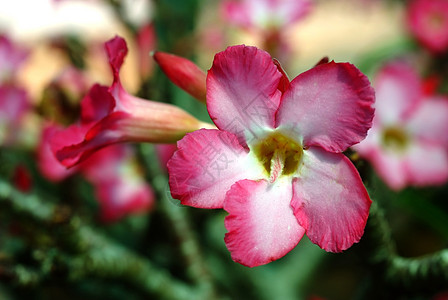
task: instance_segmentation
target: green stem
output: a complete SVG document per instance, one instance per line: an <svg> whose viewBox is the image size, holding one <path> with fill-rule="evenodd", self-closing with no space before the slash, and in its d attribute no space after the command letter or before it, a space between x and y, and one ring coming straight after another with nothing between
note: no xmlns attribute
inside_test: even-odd
<svg viewBox="0 0 448 300"><path fill-rule="evenodd" d="M211 276L206 266L204 259L204 255L201 253L197 237L192 230L187 214L187 208L174 205L174 201L171 197L169 190L168 181L166 176L161 169L159 163L152 158L156 157L154 146L149 144L141 144L139 148L141 156L144 161L146 170L150 173L152 184L160 200L158 203L161 210L169 221L172 231L176 238L180 252L186 267L186 274L191 281L210 299L215 298L215 294L214 287Z"/></svg>
<svg viewBox="0 0 448 300"><path fill-rule="evenodd" d="M371 208L369 220L367 224L366 245L369 249L368 253L370 260L379 270L384 281L393 288L411 290L432 291L435 289L441 289L448 286L448 248L425 256L413 258L405 258L398 255L393 241L391 236L391 232L388 224L380 207L374 202Z"/></svg>

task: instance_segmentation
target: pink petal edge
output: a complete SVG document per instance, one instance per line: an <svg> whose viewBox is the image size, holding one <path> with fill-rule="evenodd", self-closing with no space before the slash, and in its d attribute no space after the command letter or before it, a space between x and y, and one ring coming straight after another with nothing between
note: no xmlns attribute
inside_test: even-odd
<svg viewBox="0 0 448 300"><path fill-rule="evenodd" d="M301 168L299 178L295 178L293 182L293 195L291 203L296 217L300 225L304 228L311 241L327 251L334 252L341 252L359 241L363 234L367 220L371 203L369 196L355 167L344 154L334 153L329 153L317 147L306 150L304 154L304 163Z"/></svg>
<svg viewBox="0 0 448 300"><path fill-rule="evenodd" d="M304 147L319 146L330 152L342 152L354 144L359 142L365 138L368 130L371 126L374 113L373 104L375 99L373 90L368 79L354 66L348 63L331 63L321 64L301 74L291 81L289 88L284 94L276 117L276 127L292 127L303 139Z"/></svg>
<svg viewBox="0 0 448 300"><path fill-rule="evenodd" d="M290 203L292 195L292 188L290 178L285 178L272 184L265 180L254 181L250 180L241 180L234 184L228 192L224 204L224 208L229 214L225 219L225 226L228 231L225 236L225 241L233 260L246 266L253 267L265 264L283 257L296 246L303 236L305 231L298 223L293 213Z"/></svg>

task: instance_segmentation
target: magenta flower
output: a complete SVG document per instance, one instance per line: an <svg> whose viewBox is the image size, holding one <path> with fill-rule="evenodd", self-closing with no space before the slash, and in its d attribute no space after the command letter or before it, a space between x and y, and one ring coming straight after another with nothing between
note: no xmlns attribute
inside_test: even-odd
<svg viewBox="0 0 448 300"><path fill-rule="evenodd" d="M420 186L441 184L448 181L448 98L434 95L427 95L423 92L424 87L416 72L406 63L389 63L380 70L375 83L377 96L376 107L376 113L372 128L364 141L354 147L360 155L370 161L378 174L392 189L399 190L409 185Z"/></svg>
<svg viewBox="0 0 448 300"><path fill-rule="evenodd" d="M204 127L209 129L210 125L199 121L183 110L173 105L143 99L132 96L125 91L120 83L119 72L127 52L126 42L120 37L116 37L105 44L114 77L113 85L109 88L98 85L93 86L89 93L82 102L81 112L82 116L80 125L84 133L80 140L65 139L65 145L58 144L52 147L58 160L65 166L70 167L82 161L99 149L111 144L123 142L143 142L172 143L177 141L187 133Z"/></svg>
<svg viewBox="0 0 448 300"><path fill-rule="evenodd" d="M223 0L221 7L223 18L228 22L251 32L261 37L261 47L270 53L275 57L285 60L289 57L290 49L288 42L289 38L285 34L287 28L305 17L311 11L312 5L312 0Z"/></svg>
<svg viewBox="0 0 448 300"><path fill-rule="evenodd" d="M233 259L241 264L252 267L268 263L285 255L297 244L305 233L312 241L327 251L338 252L345 250L362 237L371 201L355 167L341 152L364 138L371 125L373 114L374 93L367 78L351 64L333 62L321 64L298 76L290 82L279 65L275 64L268 53L256 48L242 45L230 47L216 55L212 66L207 75L207 109L218 130L202 129L188 134L178 142L178 149L168 163L169 179L172 196L186 205L201 208L224 208L229 214L224 221L227 231L225 241Z"/></svg>
<svg viewBox="0 0 448 300"><path fill-rule="evenodd" d="M410 30L420 43L434 53L444 53L448 48L448 1L444 0L414 0L409 5L407 13L408 27L409 25Z"/></svg>

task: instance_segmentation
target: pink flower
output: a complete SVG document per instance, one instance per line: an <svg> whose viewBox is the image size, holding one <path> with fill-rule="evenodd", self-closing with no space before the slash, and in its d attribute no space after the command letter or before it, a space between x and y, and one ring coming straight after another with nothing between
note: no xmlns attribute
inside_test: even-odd
<svg viewBox="0 0 448 300"><path fill-rule="evenodd" d="M254 28L266 30L273 27L278 28L282 28L292 24L298 21L306 15L310 10L313 3L309 0L226 0L222 2L222 10L225 19L238 26L245 28Z"/></svg>
<svg viewBox="0 0 448 300"><path fill-rule="evenodd" d="M1 84L7 81L11 81L14 77L17 71L25 60L28 55L28 51L20 48L11 42L9 38L4 35L0 35L0 84Z"/></svg>
<svg viewBox="0 0 448 300"><path fill-rule="evenodd" d="M312 0L223 0L221 8L223 17L226 21L249 31L252 33L261 37L261 47L275 57L287 60L290 52L290 48L287 42L289 39L285 34L285 29L303 18L311 11L312 5Z"/></svg>
<svg viewBox="0 0 448 300"><path fill-rule="evenodd" d="M415 36L420 43L434 53L444 53L448 48L448 1L444 0L414 0L409 5L407 13L408 27L409 25L410 30Z"/></svg>
<svg viewBox="0 0 448 300"><path fill-rule="evenodd" d="M154 194L152 189L146 182L141 171L138 166L131 147L127 145L113 145L104 148L97 152L82 164L82 172L93 185L95 189L95 193L101 208L101 220L104 222L114 222L119 220L128 215L139 214L149 211L154 205Z"/></svg>
<svg viewBox="0 0 448 300"><path fill-rule="evenodd" d="M127 53L127 47L125 42L121 37L116 37L106 43L106 49L114 77L113 85L109 88L98 85L93 86L89 93L82 102L81 113L81 126L84 133L82 138L74 140L66 140L65 146L53 146L57 159L66 166L70 167L80 162L99 149L110 144L124 142L144 142L171 143L177 141L187 133L205 127L209 129L210 125L199 121L183 110L173 105L137 98L127 93L120 84L119 71Z"/></svg>
<svg viewBox="0 0 448 300"><path fill-rule="evenodd" d="M445 183L448 177L448 101L446 97L425 94L424 86L415 71L405 63L395 62L387 65L382 68L377 76L375 84L377 93L376 112L372 128L366 139L354 148L361 156L369 160L382 179L394 190L399 190L409 185L420 186L440 184Z"/></svg>
<svg viewBox="0 0 448 300"><path fill-rule="evenodd" d="M178 149L168 163L169 179L172 196L186 205L201 208L224 208L229 214L224 221L227 231L225 242L234 260L244 265L252 267L268 263L285 255L297 244L305 233L315 243L327 251L338 252L345 250L362 237L371 201L355 167L341 152L364 138L371 125L373 114L374 93L367 78L351 64L333 62L321 64L289 81L279 64L275 64L267 52L243 45L230 47L216 55L212 66L207 75L207 109L218 130L202 129L188 134L178 142Z"/></svg>
<svg viewBox="0 0 448 300"><path fill-rule="evenodd" d="M114 145L106 147L96 152L84 161L73 168L67 169L62 165L56 159L51 151L49 141L55 141L54 136L62 132L67 139L71 139L84 135L78 126L71 127L71 130L63 130L56 125L47 124L42 133L42 137L37 150L37 160L40 171L46 178L53 182L58 182L76 173L82 174L93 185L96 197L99 202L101 211L101 220L104 222L114 222L128 215L146 212L152 208L154 204L154 194L151 188L145 181L135 161L132 149L126 145Z"/></svg>

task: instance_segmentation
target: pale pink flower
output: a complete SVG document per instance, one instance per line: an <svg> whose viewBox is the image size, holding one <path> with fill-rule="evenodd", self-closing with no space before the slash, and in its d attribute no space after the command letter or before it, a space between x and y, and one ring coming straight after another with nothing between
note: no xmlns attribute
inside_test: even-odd
<svg viewBox="0 0 448 300"><path fill-rule="evenodd" d="M448 1L444 0L414 0L409 4L407 12L407 19L409 28L412 33L420 43L434 53L445 53L448 49Z"/></svg>
<svg viewBox="0 0 448 300"><path fill-rule="evenodd" d="M448 98L436 95L427 95L424 91L424 87L418 75L412 67L402 62L395 62L385 66L380 70L375 83L377 97L376 106L376 113L372 128L364 141L354 147L360 155L370 161L378 174L392 189L399 190L409 185L416 186L436 185L446 182L448 177Z"/></svg>
<svg viewBox="0 0 448 300"><path fill-rule="evenodd" d="M18 70L28 55L28 51L16 45L5 35L0 35L0 84L13 80Z"/></svg>
<svg viewBox="0 0 448 300"><path fill-rule="evenodd" d="M57 125L47 124L42 133L40 143L37 149L37 159L39 170L44 177L53 182L59 182L76 173L82 174L93 186L96 197L100 205L100 215L102 222L112 222L117 221L128 215L148 212L154 205L154 194L151 187L147 184L135 161L134 154L130 146L121 144L108 146L97 151L81 163L72 168L68 169L59 162L54 156L50 148L49 141L55 142L54 136L63 131L67 140L75 140L81 138L84 134L82 127L71 127L71 130L64 130Z"/></svg>
<svg viewBox="0 0 448 300"><path fill-rule="evenodd" d="M58 160L65 166L70 167L80 162L101 148L111 144L123 142L141 142L170 143L175 142L181 138L187 133L202 128L210 128L209 124L201 122L183 110L173 105L138 98L127 93L122 86L119 77L119 72L128 50L124 39L116 37L107 42L105 46L114 78L113 85L109 87L94 85L81 104L81 124L76 126L81 126L84 134L80 140L66 140L65 146L59 145L52 147ZM74 130L70 128L66 130Z"/></svg>
<svg viewBox="0 0 448 300"><path fill-rule="evenodd" d="M300 20L310 11L312 4L311 0L226 0L222 2L222 11L225 19L230 22L238 26L243 27L248 29L253 28L265 30L276 28L280 29L292 24Z"/></svg>
<svg viewBox="0 0 448 300"><path fill-rule="evenodd" d="M188 134L178 142L178 149L168 163L170 189L173 197L179 199L182 204L200 208L224 208L229 214L224 221L227 231L225 242L234 260L249 267L265 264L284 256L295 246L306 232L311 241L328 251L337 252L345 250L362 237L371 201L356 169L342 152L365 137L371 125L373 114L374 93L366 76L349 63L323 63L289 81L279 64L275 64L268 53L256 48L242 45L230 47L216 55L212 66L207 75L207 106L210 116L219 130L202 129Z"/></svg>

